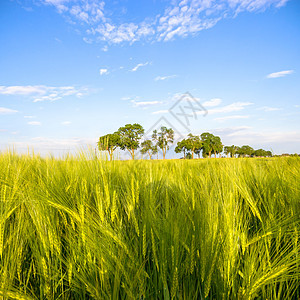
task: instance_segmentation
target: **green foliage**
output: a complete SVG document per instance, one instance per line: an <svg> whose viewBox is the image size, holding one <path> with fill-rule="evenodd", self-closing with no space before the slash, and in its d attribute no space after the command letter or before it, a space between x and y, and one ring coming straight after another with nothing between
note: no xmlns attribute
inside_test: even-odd
<svg viewBox="0 0 300 300"><path fill-rule="evenodd" d="M213 151L215 155L216 158L216 155L222 153L223 149L223 145L221 141L221 138L219 136L215 136L213 137L213 141L212 145Z"/></svg>
<svg viewBox="0 0 300 300"><path fill-rule="evenodd" d="M193 157L191 153L189 152L187 153L185 158L188 159L193 159Z"/></svg>
<svg viewBox="0 0 300 300"><path fill-rule="evenodd" d="M230 155L230 157L235 157L235 155L237 152L239 148L238 146L233 145L231 146L225 146L224 148L224 152L227 156Z"/></svg>
<svg viewBox="0 0 300 300"><path fill-rule="evenodd" d="M149 156L150 161L152 157L152 156L156 154L157 154L158 150L156 145L153 145L152 141L150 140L146 140L141 143L141 148L140 152L143 154L148 154Z"/></svg>
<svg viewBox="0 0 300 300"><path fill-rule="evenodd" d="M168 128L163 126L160 128L160 132L157 132L157 130L154 130L153 133L152 138L156 143L157 147L161 149L163 154L163 159L165 159L166 153L169 149L169 145L173 143L174 141L174 131L172 128Z"/></svg>
<svg viewBox="0 0 300 300"><path fill-rule="evenodd" d="M210 157L212 153L216 156L224 151L227 156L234 157L237 155L240 157L251 157L255 156L262 157L272 157L272 152L261 149L255 150L251 147L247 145L240 147L232 145L223 147L220 137L207 132L201 134L201 138L190 133L186 138L178 142L175 149L175 153L184 153L184 157L185 159L187 150L191 155L193 160L195 154L200 157L201 150L203 158ZM139 124L128 124L123 127L120 127L118 131L112 134L108 134L99 138L98 147L100 151L108 151L111 161L113 158L113 153L118 146L123 150L128 150L133 160L135 156L135 152L140 146L139 142L144 133L143 127ZM174 143L174 132L172 128L168 128L163 126L160 131L154 130L152 136L152 140L146 140L141 143L141 154L148 154L150 159L154 155L158 153L158 148L162 149L163 159L165 159L166 153L169 149L170 144Z"/></svg>
<svg viewBox="0 0 300 300"><path fill-rule="evenodd" d="M200 138L201 137L193 135L191 134L192 133L188 134L187 142L188 146L188 150L190 150L191 151L192 159L194 158L194 154L199 151L201 150L203 143Z"/></svg>
<svg viewBox="0 0 300 300"><path fill-rule="evenodd" d="M98 143L98 149L101 151L108 151L108 152L110 156L110 160L112 160L113 156L113 153L120 144L120 135L116 132L112 134L108 134L100 137Z"/></svg>
<svg viewBox="0 0 300 300"><path fill-rule="evenodd" d="M63 160L32 155L17 156L11 153L2 153L0 158L0 296L4 299L213 299L299 299L300 253L299 233L300 229L299 201L300 159L295 157L212 160L136 161L116 161L110 162L92 159L93 155L66 156Z"/></svg>
<svg viewBox="0 0 300 300"><path fill-rule="evenodd" d="M238 148L237 152L236 153L240 156L245 157L243 156L248 156L248 157L254 154L254 149L248 145L244 145L244 146Z"/></svg>
<svg viewBox="0 0 300 300"><path fill-rule="evenodd" d="M267 151L263 149L259 149L255 150L253 154L254 156L265 157L272 157L272 153L271 151Z"/></svg>
<svg viewBox="0 0 300 300"><path fill-rule="evenodd" d="M176 144L178 145L176 146L174 151L176 152L174 153L182 153L183 151L184 155L184 159L186 156L186 151L190 150L189 149L189 145L187 143L186 139L184 139L180 141Z"/></svg>
<svg viewBox="0 0 300 300"><path fill-rule="evenodd" d="M136 124L127 124L123 127L118 128L118 133L120 137L120 148L123 150L128 150L133 160L135 156L135 152L139 147L139 142L142 137L144 133L144 131L143 127L139 124L135 123Z"/></svg>
<svg viewBox="0 0 300 300"><path fill-rule="evenodd" d="M201 134L201 138L203 146L202 145L203 153L203 157L207 157L207 156L211 157L212 152L214 152L216 158L216 154L221 153L223 150L223 146L221 140L221 138L210 133L206 132Z"/></svg>
<svg viewBox="0 0 300 300"><path fill-rule="evenodd" d="M175 147L175 152L178 153L184 152L184 159L186 156L185 154L187 150L188 151L192 152L190 154L192 159L194 158L194 154L200 152L202 145L202 141L201 141L199 136L195 136L190 133L189 135L188 133L188 138L184 139L183 140L178 142L176 148Z"/></svg>

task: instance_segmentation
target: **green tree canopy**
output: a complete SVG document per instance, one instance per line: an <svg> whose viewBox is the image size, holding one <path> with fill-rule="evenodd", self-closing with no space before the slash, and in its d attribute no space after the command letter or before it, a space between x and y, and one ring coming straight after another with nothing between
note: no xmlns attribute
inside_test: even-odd
<svg viewBox="0 0 300 300"><path fill-rule="evenodd" d="M272 156L272 152L271 151L267 151L263 149L259 149L255 150L253 154L254 154L254 156L266 157L270 157Z"/></svg>
<svg viewBox="0 0 300 300"><path fill-rule="evenodd" d="M160 129L160 132L157 132L157 130L154 130L153 133L152 138L155 142L156 140L156 145L162 150L163 154L163 159L165 159L166 153L168 149L169 151L169 145L173 143L174 141L174 131L172 128L168 128L164 126L163 125Z"/></svg>
<svg viewBox="0 0 300 300"><path fill-rule="evenodd" d="M112 134L107 134L103 136L100 137L98 143L98 149L101 151L108 151L110 158L111 161L113 158L113 153L119 145L120 143L120 135L116 132Z"/></svg>
<svg viewBox="0 0 300 300"><path fill-rule="evenodd" d="M225 146L224 149L225 156L226 154L228 158L229 155L230 153L230 146Z"/></svg>
<svg viewBox="0 0 300 300"><path fill-rule="evenodd" d="M211 159L211 154L214 148L214 137L216 137L212 134L207 132L201 134L201 139L203 143L203 147L202 145L203 151L203 156L204 158L207 154Z"/></svg>
<svg viewBox="0 0 300 300"><path fill-rule="evenodd" d="M154 143L150 140L146 140L141 143L142 150L141 148L140 152L143 154L147 154L146 153L149 155L149 159L151 160L153 155L155 155L158 151L157 146L152 144Z"/></svg>
<svg viewBox="0 0 300 300"><path fill-rule="evenodd" d="M248 145L244 145L238 149L237 152L238 155L243 157L246 156L250 156L254 153L254 149Z"/></svg>
<svg viewBox="0 0 300 300"><path fill-rule="evenodd" d="M177 145L175 149L175 153L179 153L183 152L184 154L184 158L186 158L186 151L190 150L189 149L189 146L186 139L184 139L180 141L177 144Z"/></svg>
<svg viewBox="0 0 300 300"><path fill-rule="evenodd" d="M144 131L143 127L139 124L135 123L136 124L127 124L123 127L119 127L118 133L120 136L120 148L123 150L128 150L132 158L133 160L135 156L135 149L136 151L139 147L139 142L141 138L144 133Z"/></svg>
<svg viewBox="0 0 300 300"><path fill-rule="evenodd" d="M229 157L234 157L237 152L237 151L239 148L238 146L232 145L230 146L225 146L224 148L224 152L227 156L227 158L229 154L231 156Z"/></svg>
<svg viewBox="0 0 300 300"><path fill-rule="evenodd" d="M218 136L213 136L212 141L213 141L212 144L212 148L215 156L215 158L217 154L222 152L223 150L223 145L221 141L221 138Z"/></svg>
<svg viewBox="0 0 300 300"><path fill-rule="evenodd" d="M203 144L199 136L194 135L190 133L189 135L188 133L188 138L186 139L188 147L187 146L187 150L191 151L192 159L194 159L194 153L201 149L201 148Z"/></svg>

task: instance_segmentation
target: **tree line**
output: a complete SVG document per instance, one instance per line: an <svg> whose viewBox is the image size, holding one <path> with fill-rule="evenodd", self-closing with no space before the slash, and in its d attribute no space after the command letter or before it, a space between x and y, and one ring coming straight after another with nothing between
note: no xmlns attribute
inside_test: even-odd
<svg viewBox="0 0 300 300"><path fill-rule="evenodd" d="M136 152L140 149L141 154L147 154L151 160L161 149L164 160L167 152L174 141L174 129L163 126L158 130L154 130L150 138L142 140L145 131L142 125L136 123L134 124L126 124L125 126L121 127L115 132L100 137L98 143L98 149L101 151L107 151L111 161L113 158L114 151L118 148L128 151L130 154L132 159L135 159ZM184 159L194 159L196 154L200 159L200 154L205 158L219 155L220 158L223 152L228 157L272 157L272 152L261 149L254 150L250 145L245 145L240 147L233 145L224 147L220 137L207 132L198 135L188 134L186 138L176 143L175 153L182 153Z"/></svg>

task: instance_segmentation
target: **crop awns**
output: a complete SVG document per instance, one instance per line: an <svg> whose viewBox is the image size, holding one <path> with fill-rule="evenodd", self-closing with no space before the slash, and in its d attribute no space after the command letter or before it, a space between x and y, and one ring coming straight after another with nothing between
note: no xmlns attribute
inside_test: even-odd
<svg viewBox="0 0 300 300"><path fill-rule="evenodd" d="M300 259L299 233L300 229L300 158L249 159L141 161L108 161L93 160L83 155L61 159L43 158L35 155L19 156L9 152L0 154L0 299L7 299L299 299Z"/></svg>

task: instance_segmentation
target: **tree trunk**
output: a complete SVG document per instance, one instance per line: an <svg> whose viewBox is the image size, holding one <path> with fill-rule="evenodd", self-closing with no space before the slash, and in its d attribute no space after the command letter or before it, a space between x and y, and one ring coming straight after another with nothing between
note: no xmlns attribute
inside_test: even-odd
<svg viewBox="0 0 300 300"><path fill-rule="evenodd" d="M114 160L113 159L113 152L111 150L109 153L110 157L110 161Z"/></svg>
<svg viewBox="0 0 300 300"><path fill-rule="evenodd" d="M211 151L209 151L209 158L211 158Z"/></svg>
<svg viewBox="0 0 300 300"><path fill-rule="evenodd" d="M132 159L133 161L135 156L134 149L131 149L130 153L132 157Z"/></svg>
<svg viewBox="0 0 300 300"><path fill-rule="evenodd" d="M194 159L194 152L192 150L192 159Z"/></svg>
<svg viewBox="0 0 300 300"><path fill-rule="evenodd" d="M186 150L184 148L184 160L186 157Z"/></svg>

